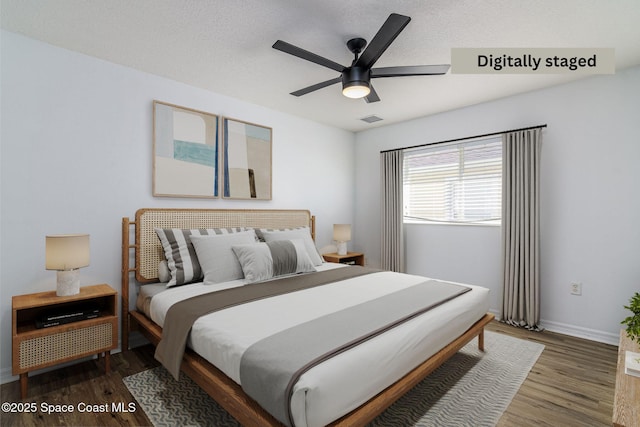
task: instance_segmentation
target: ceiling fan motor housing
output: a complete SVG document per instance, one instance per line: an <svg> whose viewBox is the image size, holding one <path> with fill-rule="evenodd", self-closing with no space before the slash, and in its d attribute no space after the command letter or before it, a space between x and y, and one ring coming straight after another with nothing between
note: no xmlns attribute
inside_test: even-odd
<svg viewBox="0 0 640 427"><path fill-rule="evenodd" d="M345 69L342 73L342 79L343 89L348 87L355 86L361 86L370 87L370 69L359 67L354 66Z"/></svg>

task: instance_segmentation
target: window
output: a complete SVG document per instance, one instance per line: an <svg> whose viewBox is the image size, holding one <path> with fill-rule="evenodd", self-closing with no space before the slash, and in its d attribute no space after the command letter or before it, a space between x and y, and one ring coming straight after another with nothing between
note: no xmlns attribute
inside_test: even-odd
<svg viewBox="0 0 640 427"><path fill-rule="evenodd" d="M500 136L483 139L442 145L427 146L404 151L403 172L403 182L404 214L405 220L415 220L432 222L500 224L501 216L502 172L502 140Z"/></svg>

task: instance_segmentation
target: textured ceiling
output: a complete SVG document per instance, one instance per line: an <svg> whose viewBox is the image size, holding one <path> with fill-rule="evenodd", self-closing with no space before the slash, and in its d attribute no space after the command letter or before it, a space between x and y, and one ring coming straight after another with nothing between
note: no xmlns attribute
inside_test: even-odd
<svg viewBox="0 0 640 427"><path fill-rule="evenodd" d="M356 36L370 40L391 12L409 15L413 19L377 63L376 67L451 63L451 47L598 47L615 48L617 70L640 64L640 0L548 0L526 1L502 0L325 0L311 1L289 0L219 0L215 1L177 0L0 0L1 28L55 45L243 100L352 131L356 131L427 115L562 83L582 76L552 75L462 75L407 77L375 80L375 89L383 101L371 104L343 97L337 84L298 98L291 96L289 92L338 76L336 72L272 49L272 45L278 38L345 65L351 64L352 55L345 46L347 40ZM359 119L375 114L384 120L369 125Z"/></svg>

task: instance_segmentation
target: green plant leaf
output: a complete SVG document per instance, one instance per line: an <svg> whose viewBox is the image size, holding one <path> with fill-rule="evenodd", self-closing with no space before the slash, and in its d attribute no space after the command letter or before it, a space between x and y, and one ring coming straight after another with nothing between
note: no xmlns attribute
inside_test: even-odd
<svg viewBox="0 0 640 427"><path fill-rule="evenodd" d="M634 314L625 318L621 323L622 324L626 325L626 332L628 337L632 340L640 343L640 293L637 292L631 297L629 306L624 306L624 308L632 312Z"/></svg>

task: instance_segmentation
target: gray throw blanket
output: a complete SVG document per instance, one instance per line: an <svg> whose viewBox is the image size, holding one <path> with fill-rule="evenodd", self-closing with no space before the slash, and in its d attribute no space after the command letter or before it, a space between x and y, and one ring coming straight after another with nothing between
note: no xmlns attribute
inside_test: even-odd
<svg viewBox="0 0 640 427"><path fill-rule="evenodd" d="M283 424L290 426L294 425L290 404L294 386L302 374L324 361L382 333L456 297L471 290L464 286L430 280L346 309L332 313L277 333L258 342L249 347L242 356L240 370L241 383L243 390Z"/></svg>
<svg viewBox="0 0 640 427"><path fill-rule="evenodd" d="M165 318L162 334L162 338L156 349L155 357L178 380L182 360L189 333L195 321L200 317L210 313L241 304L326 284L379 271L375 269L364 267L350 267L300 275L291 276L266 282L256 283L197 296L175 303L169 309Z"/></svg>

